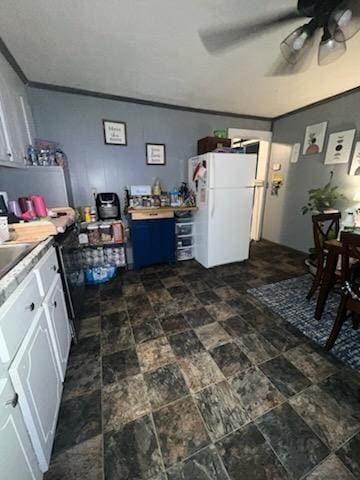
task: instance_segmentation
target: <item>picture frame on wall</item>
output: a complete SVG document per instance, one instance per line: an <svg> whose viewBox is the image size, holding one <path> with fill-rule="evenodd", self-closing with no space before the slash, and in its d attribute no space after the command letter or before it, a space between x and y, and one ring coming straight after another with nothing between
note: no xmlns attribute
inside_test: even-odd
<svg viewBox="0 0 360 480"><path fill-rule="evenodd" d="M126 123L121 121L116 121L103 119L103 123L104 141L106 145L112 145L127 146L127 132Z"/></svg>
<svg viewBox="0 0 360 480"><path fill-rule="evenodd" d="M323 150L327 128L328 122L321 122L321 123L310 125L306 127L303 149L303 155L307 155L318 154L322 152Z"/></svg>
<svg viewBox="0 0 360 480"><path fill-rule="evenodd" d="M360 141L359 141L355 143L355 148L351 163L350 169L349 171L349 175L354 176L360 176Z"/></svg>
<svg viewBox="0 0 360 480"><path fill-rule="evenodd" d="M335 164L347 164L349 161L354 139L356 130L352 129L350 130L333 133L330 136L325 159L324 163L328 165Z"/></svg>
<svg viewBox="0 0 360 480"><path fill-rule="evenodd" d="M149 165L166 165L166 148L165 144L150 143L146 143L145 145L146 155L146 164Z"/></svg>

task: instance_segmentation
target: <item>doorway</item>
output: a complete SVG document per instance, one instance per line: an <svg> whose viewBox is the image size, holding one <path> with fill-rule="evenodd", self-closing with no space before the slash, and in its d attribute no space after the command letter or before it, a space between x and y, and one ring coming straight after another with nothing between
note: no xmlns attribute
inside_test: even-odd
<svg viewBox="0 0 360 480"><path fill-rule="evenodd" d="M260 240L262 233L263 220L265 207L266 189L271 147L272 136L272 132L267 131L249 130L245 129L229 128L228 131L228 138L231 138L232 142L232 146L241 140L245 147L248 145L247 151L250 153L251 145L258 149L258 159L255 183L255 187L253 211L251 230L251 239L256 241Z"/></svg>

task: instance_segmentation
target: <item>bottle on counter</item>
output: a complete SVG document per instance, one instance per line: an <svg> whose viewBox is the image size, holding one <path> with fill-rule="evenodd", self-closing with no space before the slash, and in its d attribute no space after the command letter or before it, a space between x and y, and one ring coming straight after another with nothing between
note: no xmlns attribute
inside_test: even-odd
<svg viewBox="0 0 360 480"><path fill-rule="evenodd" d="M90 208L89 206L85 206L83 210L83 216L84 220L86 223L90 223L91 221Z"/></svg>
<svg viewBox="0 0 360 480"><path fill-rule="evenodd" d="M92 223L97 221L97 216L96 207L91 207L90 210L90 220Z"/></svg>

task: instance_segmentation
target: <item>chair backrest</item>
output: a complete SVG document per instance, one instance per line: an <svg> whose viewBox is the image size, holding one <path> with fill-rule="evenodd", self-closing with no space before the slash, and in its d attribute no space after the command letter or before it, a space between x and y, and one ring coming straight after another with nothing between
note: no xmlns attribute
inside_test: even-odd
<svg viewBox="0 0 360 480"><path fill-rule="evenodd" d="M323 253L324 241L336 239L339 233L340 227L341 212L335 213L326 213L314 215L312 216L313 228L313 233L316 252L319 256Z"/></svg>
<svg viewBox="0 0 360 480"><path fill-rule="evenodd" d="M342 244L342 280L343 282L347 281L351 282L352 278L352 267L355 260L360 260L360 235L349 232L342 232L340 237Z"/></svg>

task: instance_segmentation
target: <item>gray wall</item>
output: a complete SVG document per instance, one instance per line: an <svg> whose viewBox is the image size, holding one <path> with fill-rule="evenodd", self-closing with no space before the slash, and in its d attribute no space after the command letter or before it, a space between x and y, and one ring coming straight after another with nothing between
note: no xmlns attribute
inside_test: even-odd
<svg viewBox="0 0 360 480"><path fill-rule="evenodd" d="M303 216L300 209L307 202L307 191L312 188L316 188L325 184L329 178L330 170L334 171L333 185L338 185L347 198L347 201L340 202L339 206L342 211L347 207L354 205L353 198L355 192L360 189L360 177L348 176L349 165L323 165L330 133L355 128L357 129L354 145L356 140L360 140L360 93L355 93L283 118L274 122L273 129L273 142L271 158L271 163L281 163L285 181L278 197L270 195L270 187L267 192L267 196L263 234L264 238L301 250L306 251L312 244L311 219L310 215ZM322 154L304 156L300 154L299 163L289 164L291 145L299 141L303 147L305 130L306 126L328 120L328 129ZM272 173L270 164L269 181Z"/></svg>
<svg viewBox="0 0 360 480"><path fill-rule="evenodd" d="M85 205L91 201L91 189L94 188L98 191L114 191L122 195L124 186L135 184L152 184L156 176L160 178L164 189L169 189L186 179L186 160L196 153L198 139L210 135L215 128L225 128L229 127L264 130L271 130L270 122L232 117L180 111L71 94L55 92L29 87L28 92L38 137L60 142L68 156L74 201L75 205ZM102 122L103 118L114 120L125 121L127 125L128 147L104 145ZM166 166L146 166L145 161L145 142L166 143L167 159Z"/></svg>

